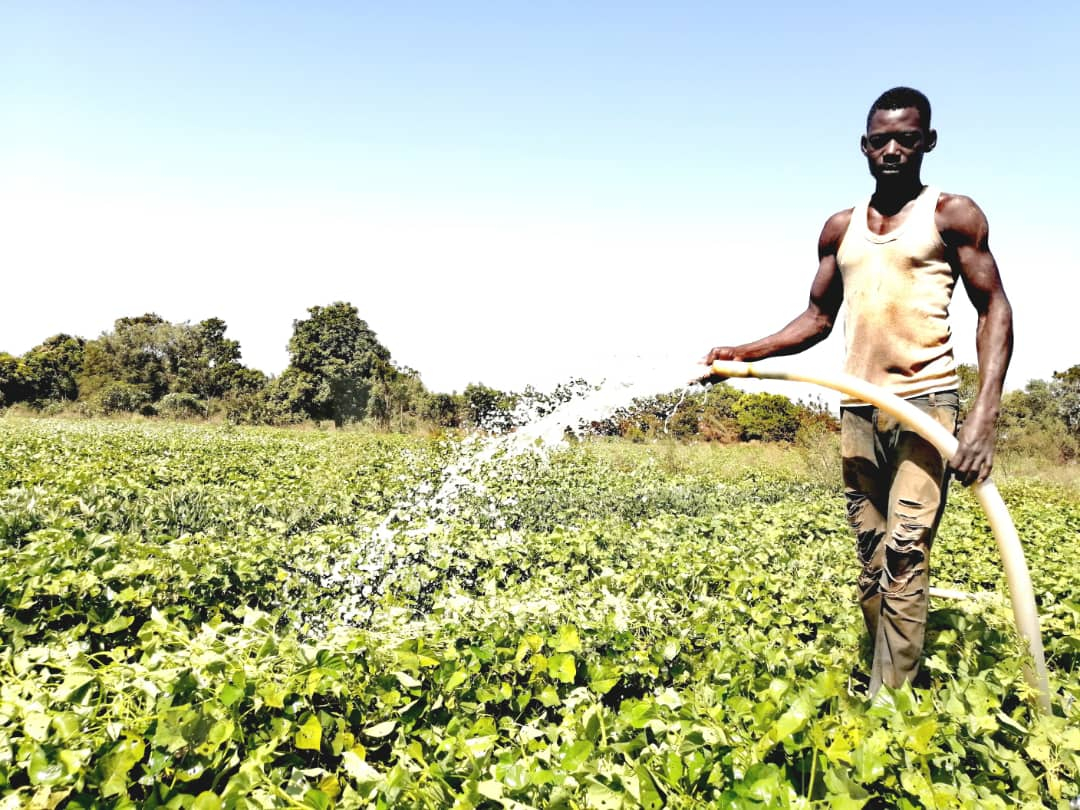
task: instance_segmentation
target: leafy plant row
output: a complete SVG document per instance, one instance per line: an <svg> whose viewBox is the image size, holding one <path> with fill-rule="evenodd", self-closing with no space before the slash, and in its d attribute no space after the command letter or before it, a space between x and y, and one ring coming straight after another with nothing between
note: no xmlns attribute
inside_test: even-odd
<svg viewBox="0 0 1080 810"><path fill-rule="evenodd" d="M852 545L836 490L763 470L734 478L711 466L673 473L636 447L631 464L584 446L545 459L531 455L477 463L456 443L368 435L11 420L0 428L0 807L562 807L1064 807L1077 791L1080 755L1077 665L1080 506L1069 492L1019 481L1003 488L1025 542L1040 604L1055 697L1052 716L1033 711L992 538L967 492L956 490L931 560L936 583L989 594L977 601L932 604L924 682L866 699L861 621L854 599Z"/></svg>

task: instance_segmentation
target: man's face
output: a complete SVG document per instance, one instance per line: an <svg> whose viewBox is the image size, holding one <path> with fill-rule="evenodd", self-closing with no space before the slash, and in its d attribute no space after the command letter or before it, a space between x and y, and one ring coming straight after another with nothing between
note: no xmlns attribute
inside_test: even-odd
<svg viewBox="0 0 1080 810"><path fill-rule="evenodd" d="M876 110L871 117L866 135L861 138L862 153L867 156L870 173L880 182L895 183L918 179L924 154L932 150L936 144L936 134L934 130L924 131L920 114L915 107L891 110Z"/></svg>

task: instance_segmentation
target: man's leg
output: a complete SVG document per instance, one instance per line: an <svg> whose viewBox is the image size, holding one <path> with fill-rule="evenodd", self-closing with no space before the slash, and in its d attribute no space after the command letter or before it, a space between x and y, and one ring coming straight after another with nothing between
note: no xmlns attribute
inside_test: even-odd
<svg viewBox="0 0 1080 810"><path fill-rule="evenodd" d="M886 464L875 426L876 409L870 406L841 409L841 442L843 477L849 522L855 534L857 555L861 568L858 578L860 603L871 643L876 640L881 609L880 583L885 559L883 539L887 530L888 497L891 472Z"/></svg>
<svg viewBox="0 0 1080 810"><path fill-rule="evenodd" d="M887 445L896 468L887 504L887 527L881 547L882 567L880 574L880 614L876 630L870 689L873 694L882 683L895 688L918 675L925 637L928 606L930 548L944 507L946 488L946 462L930 443L917 434L898 425L883 413L878 418L879 438ZM955 430L957 409L955 394L947 393L911 400L914 404L930 414L951 433Z"/></svg>

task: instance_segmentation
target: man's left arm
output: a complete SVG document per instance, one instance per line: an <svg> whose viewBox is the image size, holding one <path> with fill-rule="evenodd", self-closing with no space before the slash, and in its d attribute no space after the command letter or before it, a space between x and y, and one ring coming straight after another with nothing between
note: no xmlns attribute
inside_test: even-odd
<svg viewBox="0 0 1080 810"><path fill-rule="evenodd" d="M993 462L996 420L999 412L1004 382L1013 349L1012 309L1004 290L997 265L988 245L988 223L983 211L969 198L957 194L943 197L938 210L939 229L950 252L950 259L957 270L978 316L976 337L979 377L978 393L958 435L959 448L949 463L956 478L966 486L990 476Z"/></svg>

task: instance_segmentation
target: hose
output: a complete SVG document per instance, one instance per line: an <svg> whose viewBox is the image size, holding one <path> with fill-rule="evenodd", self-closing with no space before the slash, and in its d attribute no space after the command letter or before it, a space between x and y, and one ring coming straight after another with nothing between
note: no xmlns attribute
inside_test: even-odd
<svg viewBox="0 0 1080 810"><path fill-rule="evenodd" d="M1036 693L1039 707L1045 712L1050 713L1050 693L1039 619L1029 572L1016 528L995 484L990 479L972 484L972 490L985 513L1001 554L1016 626L1029 651L1031 660L1024 668L1025 678ZM711 373L721 377L787 380L815 384L843 393L884 410L932 443L945 458L951 458L957 450L958 440L931 417L910 403L872 384L851 375L840 373L824 375L796 370L769 362L763 364L716 360L711 366Z"/></svg>

